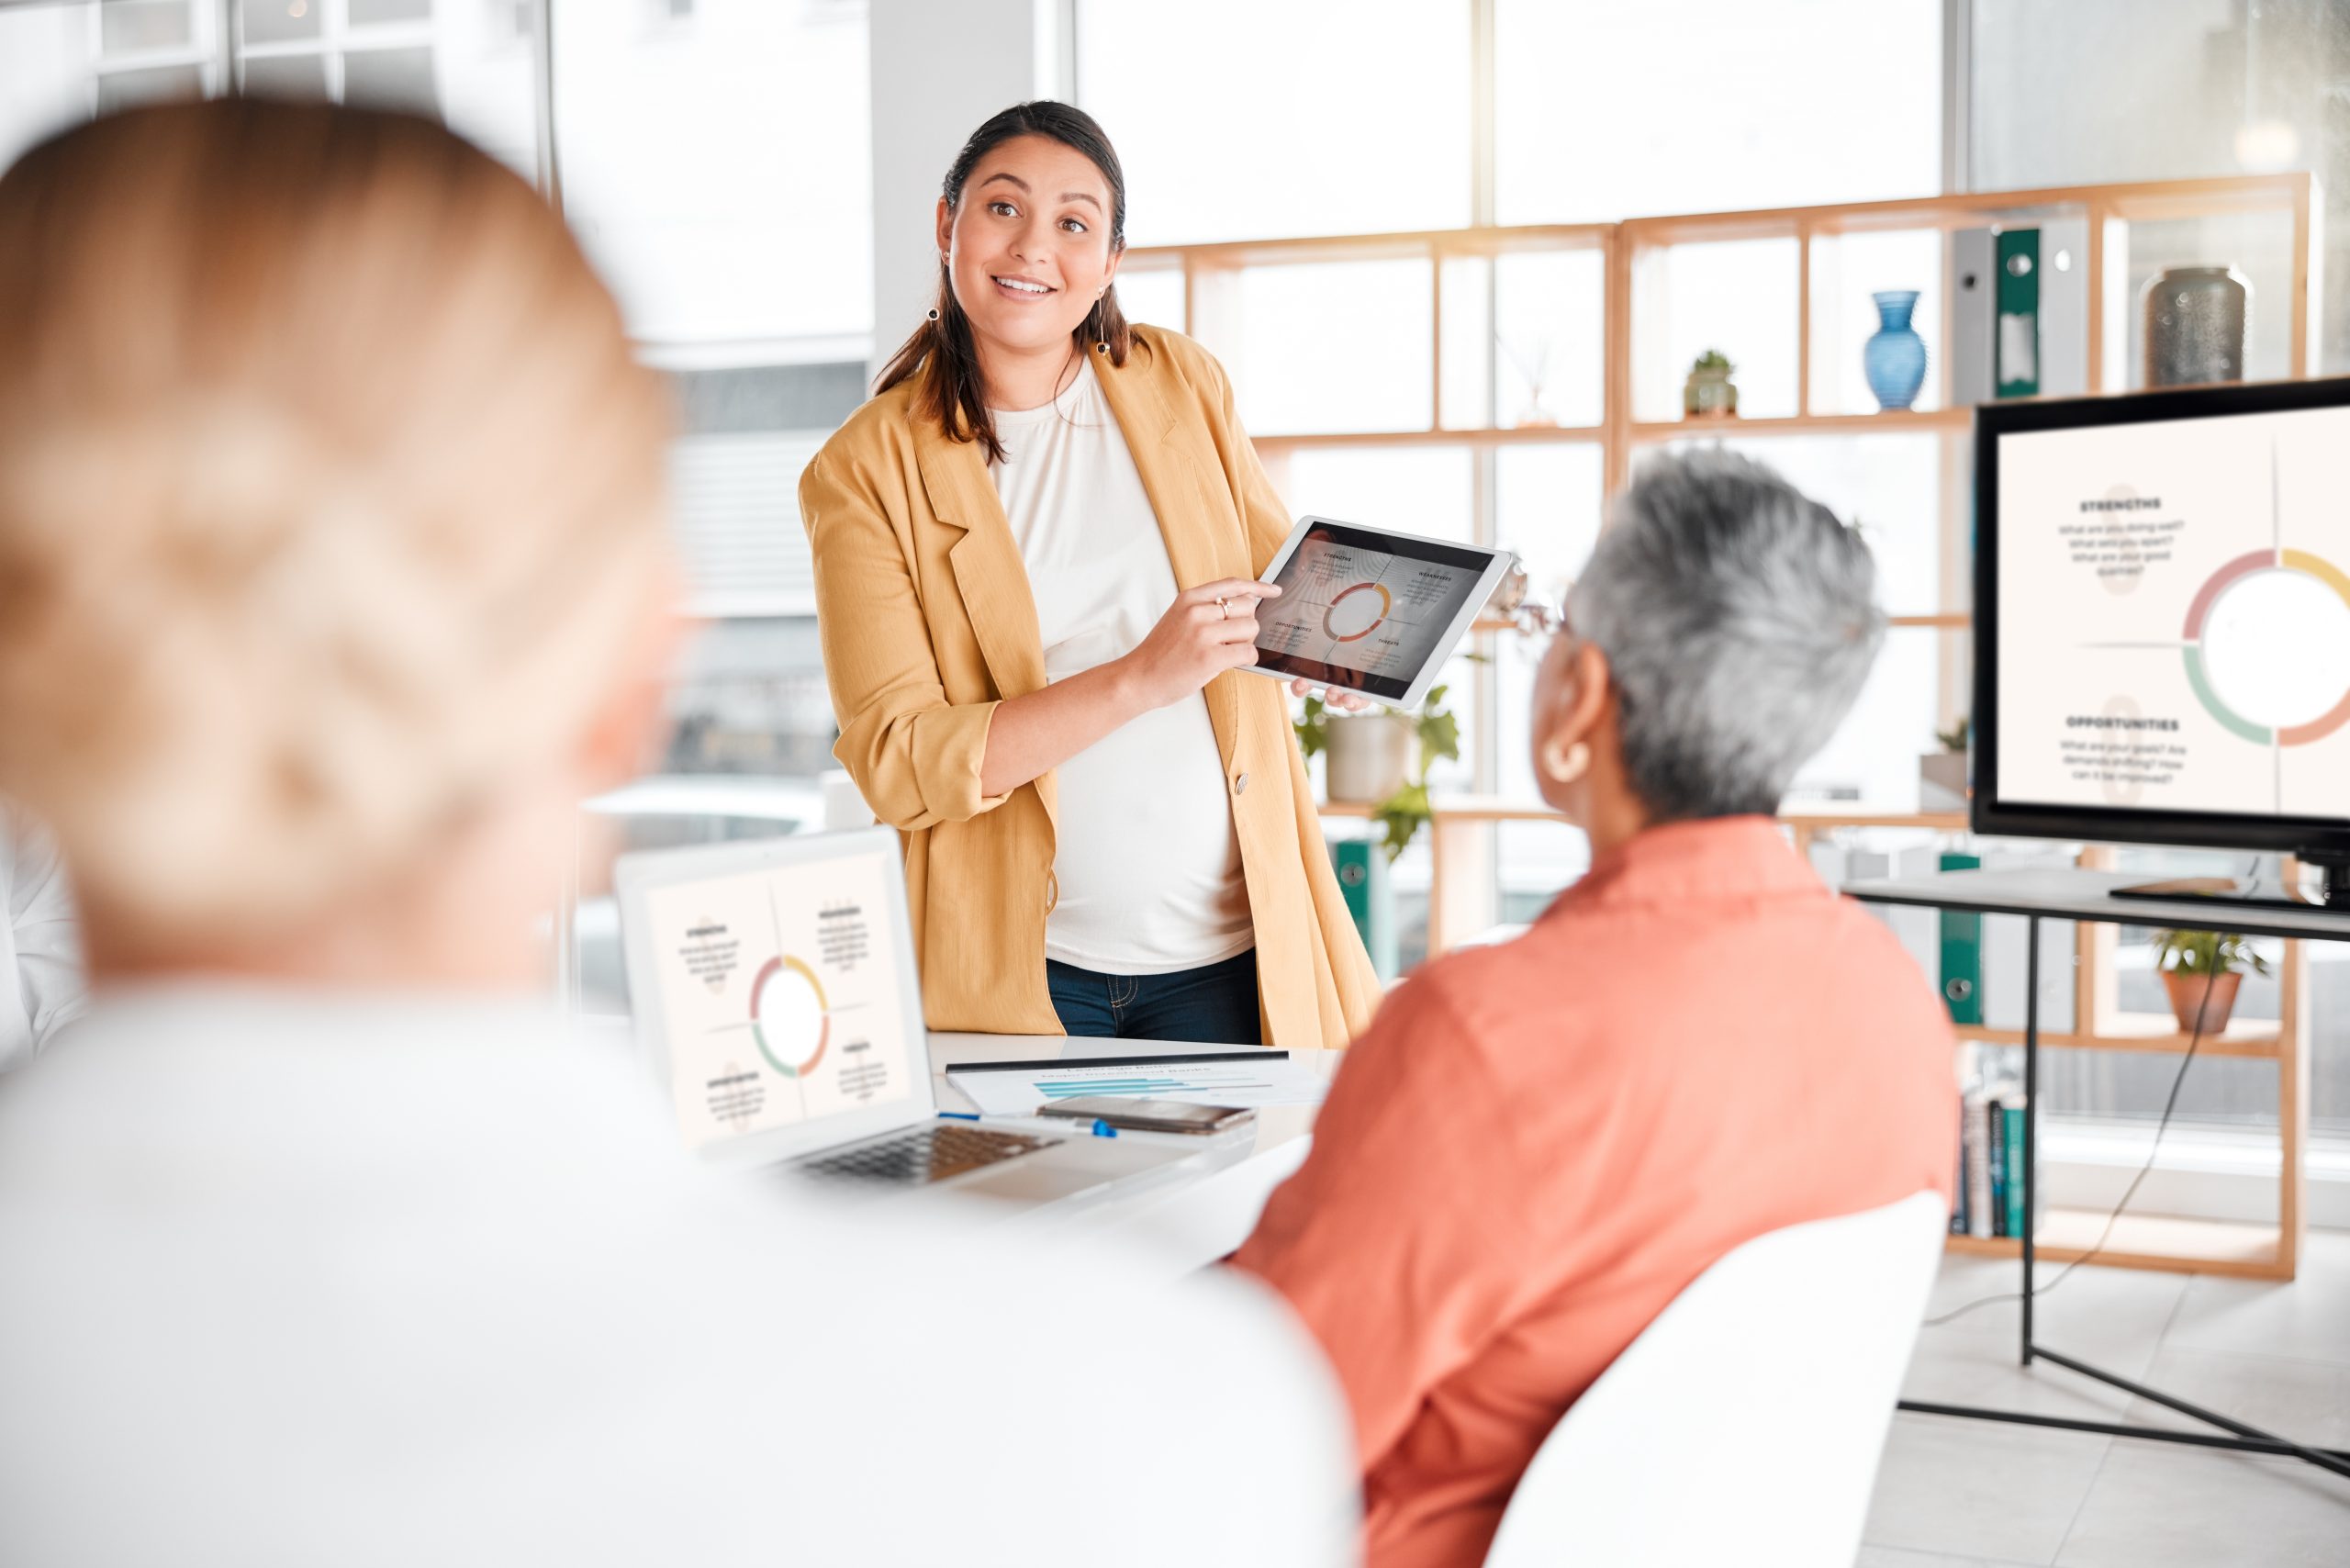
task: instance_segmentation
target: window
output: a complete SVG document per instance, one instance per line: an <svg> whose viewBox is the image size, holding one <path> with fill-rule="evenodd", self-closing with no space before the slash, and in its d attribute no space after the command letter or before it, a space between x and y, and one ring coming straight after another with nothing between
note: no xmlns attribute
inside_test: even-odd
<svg viewBox="0 0 2350 1568"><path fill-rule="evenodd" d="M1606 221L1655 214L1736 210L1930 195L1941 188L1941 6L1938 0L1679 0L1675 5L1635 6L1603 0L1494 0L1496 221L1506 223Z"/></svg>
<svg viewBox="0 0 2350 1568"><path fill-rule="evenodd" d="M96 6L62 0L37 0L29 5L0 6L0 169L46 137L100 112L162 98L199 95L210 86L218 55L215 8L187 0L140 0L134 4Z"/></svg>
<svg viewBox="0 0 2350 1568"><path fill-rule="evenodd" d="M671 743L658 773L778 775L804 781L834 766L829 751L835 729L816 637L811 563L797 505L797 483L809 460L865 395L862 362L834 364L690 371L673 374L682 428L670 454L673 518L688 578L688 611L701 622L670 691Z"/></svg>
<svg viewBox="0 0 2350 1568"><path fill-rule="evenodd" d="M1433 283L1429 261L1420 258L1263 265L1202 275L1194 333L1218 354L1232 378L1239 416L1252 435L1359 431L1391 431L1427 430L1431 420Z"/></svg>
<svg viewBox="0 0 2350 1568"><path fill-rule="evenodd" d="M863 0L553 0L554 127L565 214L614 290L643 359L671 375L681 420L670 459L673 516L697 628L669 689L670 746L646 777L599 803L627 847L783 831L820 820L816 775L831 768L834 722L817 635L809 552L797 505L798 478L818 447L863 399L873 321L868 28ZM587 991L615 968L603 904L580 905L580 963Z"/></svg>
<svg viewBox="0 0 2350 1568"><path fill-rule="evenodd" d="M1389 233L1462 227L1472 221L1471 7L1467 0L1355 0L1340 8L1302 0L1197 0L1181 6L1147 6L1123 0L1076 0L1077 95L1116 146L1129 185L1129 243L1149 245L1324 234Z"/></svg>
<svg viewBox="0 0 2350 1568"><path fill-rule="evenodd" d="M715 364L864 359L873 327L870 105L866 6L829 0L787 5L744 0L681 8L602 0L556 0L553 19L555 133L565 213L620 297L633 336L649 344L696 347Z"/></svg>
<svg viewBox="0 0 2350 1568"><path fill-rule="evenodd" d="M2325 199L2323 291L2311 301L2321 328L2313 374L2350 372L2350 101L2338 85L2350 73L2350 10L2330 4L2213 5L2207 0L2075 0L2055 8L2027 0L1975 0L1968 174L1976 189L2023 188L2082 183L2185 178L2304 168L2315 171ZM2164 266L2208 262L2256 263L2266 242L2260 235L2177 231L2201 226L2138 225L2131 240L2132 287ZM2283 330L2282 322L2264 323L2255 293L2248 355L2262 358L2264 330Z"/></svg>
<svg viewBox="0 0 2350 1568"><path fill-rule="evenodd" d="M236 91L386 106L435 116L520 172L535 177L537 159L534 69L526 14L470 0L234 0L225 8L210 0L112 0L101 5L35 2L0 8L0 168L45 135L93 116L154 101Z"/></svg>

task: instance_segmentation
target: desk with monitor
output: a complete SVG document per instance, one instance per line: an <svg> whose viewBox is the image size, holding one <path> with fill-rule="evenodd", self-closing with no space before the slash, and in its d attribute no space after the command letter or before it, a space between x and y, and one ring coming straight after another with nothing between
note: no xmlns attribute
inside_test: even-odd
<svg viewBox="0 0 2350 1568"><path fill-rule="evenodd" d="M2029 918L2021 1185L2021 1361L2045 1360L2216 1427L2202 1434L1949 1406L1908 1408L2277 1454L2350 1475L2350 1452L2304 1446L2039 1345L2033 1330L2037 1094L2040 920L2060 918L2323 940L2350 940L2350 523L2339 498L2350 486L2350 379L2172 388L2131 396L1991 404L1975 411L1975 672L1970 826L1976 834L2242 851L2249 864L2241 878L2153 884L2143 872L1978 871L1856 884L1845 890L1864 901ZM2259 879L2261 856L2291 856L2322 874L2315 890ZM2204 1034L2197 1027L2173 1081L2172 1102Z"/></svg>

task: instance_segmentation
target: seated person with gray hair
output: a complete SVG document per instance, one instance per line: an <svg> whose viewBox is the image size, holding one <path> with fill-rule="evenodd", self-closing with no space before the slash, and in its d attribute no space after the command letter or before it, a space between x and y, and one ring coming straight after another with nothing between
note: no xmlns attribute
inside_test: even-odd
<svg viewBox="0 0 2350 1568"><path fill-rule="evenodd" d="M1349 1054L1318 1123L1309 1160L1277 1193L1234 1263L1279 1287L1324 1345L1348 1392L1364 1473L1367 1561L1374 1568L1480 1561L1522 1473L1561 1416L1681 1290L1737 1245L1772 1230L1952 1188L1956 1127L1951 1029L1930 987L1889 932L1819 881L1772 819L1788 782L1855 702L1884 634L1870 553L1854 532L1760 464L1704 452L1652 463L1621 498L1543 662L1532 706L1532 745L1544 799L1590 836L1592 868L1517 939L1432 960L1394 993Z"/></svg>

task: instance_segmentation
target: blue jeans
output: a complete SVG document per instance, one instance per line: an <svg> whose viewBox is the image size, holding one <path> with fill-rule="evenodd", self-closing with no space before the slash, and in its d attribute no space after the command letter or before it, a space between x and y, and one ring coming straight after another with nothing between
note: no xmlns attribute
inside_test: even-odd
<svg viewBox="0 0 2350 1568"><path fill-rule="evenodd" d="M1167 974L1127 976L1098 973L1047 958L1047 989L1060 1021L1069 1036L1147 1040L1257 1045L1262 1042L1254 950L1212 965Z"/></svg>

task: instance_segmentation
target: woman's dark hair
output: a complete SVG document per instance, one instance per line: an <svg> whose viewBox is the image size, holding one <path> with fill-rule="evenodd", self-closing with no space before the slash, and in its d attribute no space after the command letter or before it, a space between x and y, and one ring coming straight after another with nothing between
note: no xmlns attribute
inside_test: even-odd
<svg viewBox="0 0 2350 1568"><path fill-rule="evenodd" d="M942 256L934 319L926 319L891 357L877 379L877 394L921 375L914 400L921 413L936 420L951 439L979 441L990 463L1005 454L987 406L970 321L955 297L950 271ZM966 141L945 177L942 193L950 211L958 210L968 179L983 157L1001 143L1023 136L1045 136L1082 154L1096 165L1108 184L1112 201L1110 244L1113 256L1125 247L1125 188L1119 161L1101 126L1085 111L1058 101L1039 100L1014 105L986 120ZM1072 335L1073 353L1100 345L1113 364L1123 366L1132 346L1132 330L1122 313L1113 285L1098 300Z"/></svg>

